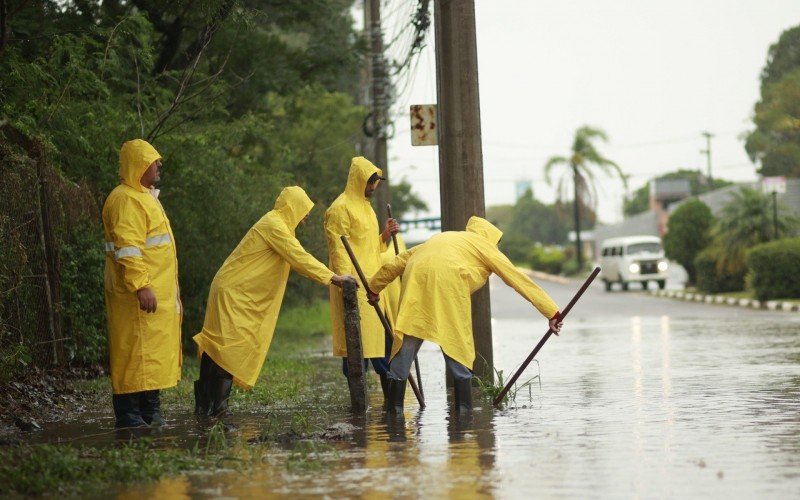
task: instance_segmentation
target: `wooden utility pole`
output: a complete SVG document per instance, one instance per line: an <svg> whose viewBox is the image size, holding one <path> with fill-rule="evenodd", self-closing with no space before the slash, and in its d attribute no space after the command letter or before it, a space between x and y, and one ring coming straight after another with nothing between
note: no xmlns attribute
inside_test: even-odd
<svg viewBox="0 0 800 500"><path fill-rule="evenodd" d="M715 136L708 131L704 131L700 133L705 137L706 141L706 149L701 150L701 153L705 154L707 159L707 173L708 183L709 187L713 188L712 172L711 149L711 138Z"/></svg>
<svg viewBox="0 0 800 500"><path fill-rule="evenodd" d="M475 17L474 0L435 0L434 5L437 81L439 165L442 230L464 230L467 221L471 215L485 216L479 98ZM489 289L488 284L472 295L472 323L477 356L473 371L480 377L493 377L493 356Z"/></svg>
<svg viewBox="0 0 800 500"><path fill-rule="evenodd" d="M384 51L381 23L381 0L365 0L365 22L370 44L371 88L371 115L368 127L372 132L373 151L371 159L375 165L381 169L384 177L392 181L389 175L387 147L389 94L389 78ZM375 195L376 202L378 207L384 207L392 201L388 183L376 190ZM383 209L376 210L382 229L387 216Z"/></svg>

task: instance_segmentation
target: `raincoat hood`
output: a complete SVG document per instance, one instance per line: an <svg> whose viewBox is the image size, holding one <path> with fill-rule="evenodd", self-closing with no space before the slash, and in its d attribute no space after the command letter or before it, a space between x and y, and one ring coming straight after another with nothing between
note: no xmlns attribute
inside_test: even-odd
<svg viewBox="0 0 800 500"><path fill-rule="evenodd" d="M382 177L382 171L366 158L362 157L354 157L351 162L345 193L351 196L356 196L365 199L364 193L367 185L368 179L375 173Z"/></svg>
<svg viewBox="0 0 800 500"><path fill-rule="evenodd" d="M134 139L123 144L120 153L120 160L119 175L123 184L141 191L148 191L145 187L141 185L140 181L143 174L151 164L162 157L150 143L140 139Z"/></svg>
<svg viewBox="0 0 800 500"><path fill-rule="evenodd" d="M314 204L303 189L297 186L290 186L284 188L279 195L273 209L280 213L283 219L287 224L288 227L294 229L300 222L311 210Z"/></svg>
<svg viewBox="0 0 800 500"><path fill-rule="evenodd" d="M498 244L503 234L502 231L485 219L473 215L468 221L466 227L466 231L478 234L486 239L494 245Z"/></svg>

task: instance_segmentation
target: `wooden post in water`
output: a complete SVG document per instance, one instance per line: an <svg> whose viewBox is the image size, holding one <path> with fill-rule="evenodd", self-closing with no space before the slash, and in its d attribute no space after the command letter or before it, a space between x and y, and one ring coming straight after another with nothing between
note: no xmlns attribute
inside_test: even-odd
<svg viewBox="0 0 800 500"><path fill-rule="evenodd" d="M358 307L357 292L358 288L356 282L346 281L343 284L344 321L347 353L348 378L348 385L350 393L352 411L358 413L366 413L367 405L367 397L366 382L363 363L360 323L360 316Z"/></svg>

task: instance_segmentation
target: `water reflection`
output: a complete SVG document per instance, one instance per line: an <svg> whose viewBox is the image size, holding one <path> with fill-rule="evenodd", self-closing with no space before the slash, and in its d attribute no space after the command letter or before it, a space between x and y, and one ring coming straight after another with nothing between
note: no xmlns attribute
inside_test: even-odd
<svg viewBox="0 0 800 500"><path fill-rule="evenodd" d="M264 463L245 473L226 471L192 474L122 491L121 498L149 496L166 497L340 496L374 498L417 497L515 497L531 495L545 497L675 497L792 498L800 491L800 327L790 316L741 315L722 310L714 318L667 315L584 317L546 345L539 356L542 385L520 393L511 408L495 410L475 395L476 410L468 418L449 412L441 352L432 345L420 351L427 408L421 411L408 390L403 419L386 419L380 410L381 397L376 385L371 392L371 408L365 419L352 418L343 407L323 408L329 415L360 428L347 439L318 446L315 452L304 455L293 445L270 444ZM505 317L494 322L496 364L508 375L542 336L540 321ZM181 424L181 415L172 415L173 419L158 439L173 446L204 438L195 425ZM238 415L244 434L258 435L266 424L264 415ZM523 379L537 373L533 365Z"/></svg>

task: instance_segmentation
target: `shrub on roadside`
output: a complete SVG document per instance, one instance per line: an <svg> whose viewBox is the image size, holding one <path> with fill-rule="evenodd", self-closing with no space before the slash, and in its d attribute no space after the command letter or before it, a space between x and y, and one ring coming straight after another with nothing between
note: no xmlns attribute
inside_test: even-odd
<svg viewBox="0 0 800 500"><path fill-rule="evenodd" d="M752 248L747 254L747 266L750 272L749 279L758 300L766 300L782 298L800 298L800 238L788 238L758 245Z"/></svg>
<svg viewBox="0 0 800 500"><path fill-rule="evenodd" d="M512 234L510 235L504 235L499 246L500 250L513 262L517 264L528 264L528 257L534 245L532 241L528 238Z"/></svg>
<svg viewBox="0 0 800 500"><path fill-rule="evenodd" d="M535 245L530 252L529 261L532 269L552 274L560 274L566 260L565 254L561 249L553 247L546 248L540 245Z"/></svg>
<svg viewBox="0 0 800 500"><path fill-rule="evenodd" d="M667 257L679 263L686 269L690 283L695 283L699 280L698 273L694 263L697 256L710 242L709 230L713 222L713 216L708 206L699 200L695 199L684 203L669 217L668 230L663 239L665 253Z"/></svg>
<svg viewBox="0 0 800 500"><path fill-rule="evenodd" d="M724 269L720 269L717 258L713 250L708 249L699 253L693 262L696 272L696 287L700 290L709 293L718 293L740 291L744 289L744 279L746 270L735 273L730 273Z"/></svg>

